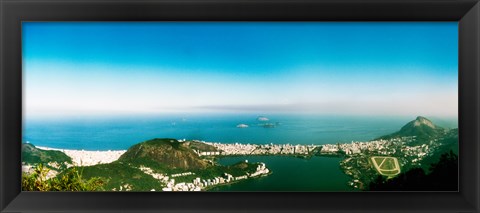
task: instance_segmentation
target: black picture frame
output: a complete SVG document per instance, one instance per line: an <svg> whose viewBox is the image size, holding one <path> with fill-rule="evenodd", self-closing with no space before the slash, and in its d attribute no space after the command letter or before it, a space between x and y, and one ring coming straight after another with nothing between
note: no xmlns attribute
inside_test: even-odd
<svg viewBox="0 0 480 213"><path fill-rule="evenodd" d="M480 3L476 0L385 0L381 1L355 0L199 0L126 0L112 1L108 0L0 0L1 24L0 125L0 212L221 212L479 212L479 168L479 137L480 33ZM458 192L323 192L275 193L271 192L213 193L103 192L22 192L20 184L21 176L21 165L20 154L22 123L22 80L21 21L455 21L459 23L459 144L460 174Z"/></svg>

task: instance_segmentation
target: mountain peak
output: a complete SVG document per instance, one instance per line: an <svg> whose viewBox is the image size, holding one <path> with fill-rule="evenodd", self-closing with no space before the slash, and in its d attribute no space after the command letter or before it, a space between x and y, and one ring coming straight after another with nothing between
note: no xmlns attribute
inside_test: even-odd
<svg viewBox="0 0 480 213"><path fill-rule="evenodd" d="M416 120L428 120L428 119L422 116L417 116Z"/></svg>
<svg viewBox="0 0 480 213"><path fill-rule="evenodd" d="M383 136L378 139L388 139L401 137L408 136L416 136L418 140L425 141L425 139L429 139L430 138L435 137L444 132L444 130L442 127L436 126L433 122L426 118L422 116L418 116L416 119L409 122L405 125L398 131L392 134Z"/></svg>
<svg viewBox="0 0 480 213"><path fill-rule="evenodd" d="M433 122L426 118L421 116L418 116L413 122L413 126L415 127L423 125L429 126L429 127L434 129L437 128L433 123Z"/></svg>
<svg viewBox="0 0 480 213"><path fill-rule="evenodd" d="M426 118L422 116L418 116L416 119L409 122L401 128L400 132L405 133L412 135L412 136L417 134L414 133L422 133L435 131L442 128L436 126L433 122Z"/></svg>

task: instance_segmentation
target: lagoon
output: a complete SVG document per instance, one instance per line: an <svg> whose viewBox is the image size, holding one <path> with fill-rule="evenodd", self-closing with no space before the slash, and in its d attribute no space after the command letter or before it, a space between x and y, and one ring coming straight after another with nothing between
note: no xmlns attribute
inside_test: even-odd
<svg viewBox="0 0 480 213"><path fill-rule="evenodd" d="M273 173L267 176L258 178L250 179L232 184L217 187L210 190L211 191L233 192L238 191L295 191L299 192L306 191L320 191L324 192L328 191L332 192L341 191L354 191L354 189L346 184L351 179L342 172L339 166L342 158L336 157L321 157L315 156L309 159L303 159L294 157L280 156L245 156L241 157L225 157L218 159L219 164L228 165L241 161L247 160L250 162L264 162Z"/></svg>

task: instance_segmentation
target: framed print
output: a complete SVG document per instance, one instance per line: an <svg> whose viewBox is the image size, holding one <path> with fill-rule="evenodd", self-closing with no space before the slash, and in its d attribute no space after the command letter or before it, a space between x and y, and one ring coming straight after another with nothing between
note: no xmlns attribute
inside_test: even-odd
<svg viewBox="0 0 480 213"><path fill-rule="evenodd" d="M450 1L372 2L284 1L172 2L160 1L38 1L34 2L2 1L2 34L1 157L1 212L81 211L156 211L160 212L211 211L366 212L376 211L409 212L413 211L478 212L478 100L479 6L477 1Z"/></svg>
<svg viewBox="0 0 480 213"><path fill-rule="evenodd" d="M22 52L24 104L22 144L22 189L28 191L70 191L76 188L62 188L62 179L79 172L90 185L78 190L97 191L308 191L314 192L372 190L406 191L458 191L458 23L454 22L294 22L22 22ZM34 178L49 179L39 183Z"/></svg>

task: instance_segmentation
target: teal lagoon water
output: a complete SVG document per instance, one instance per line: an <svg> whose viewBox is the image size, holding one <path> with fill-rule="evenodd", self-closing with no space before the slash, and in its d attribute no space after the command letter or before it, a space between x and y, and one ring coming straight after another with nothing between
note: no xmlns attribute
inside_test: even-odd
<svg viewBox="0 0 480 213"><path fill-rule="evenodd" d="M246 156L244 157L232 157L220 158L218 162L224 165L230 165L240 161L247 160L250 162L264 162L269 169L273 171L270 175L263 177L241 181L233 184L221 186L212 189L211 191L264 191L351 191L355 190L347 185L349 177L342 172L339 166L341 158L331 157L313 157L310 159L304 159L292 157L280 156Z"/></svg>
<svg viewBox="0 0 480 213"><path fill-rule="evenodd" d="M265 128L261 126L262 122L256 120L259 114L213 114L211 115L181 115L113 117L86 117L50 119L30 118L25 119L23 125L23 142L27 141L35 145L55 148L70 149L99 150L124 150L137 143L154 138L164 138L191 139L225 143L280 144L317 144L342 143L354 141L367 141L383 135L397 131L409 121L413 120L416 116L408 117L334 116L290 115L262 114L271 120L267 122L276 123L275 128ZM431 120L447 127L456 125L455 121L437 120ZM237 124L247 124L250 128L237 128Z"/></svg>

